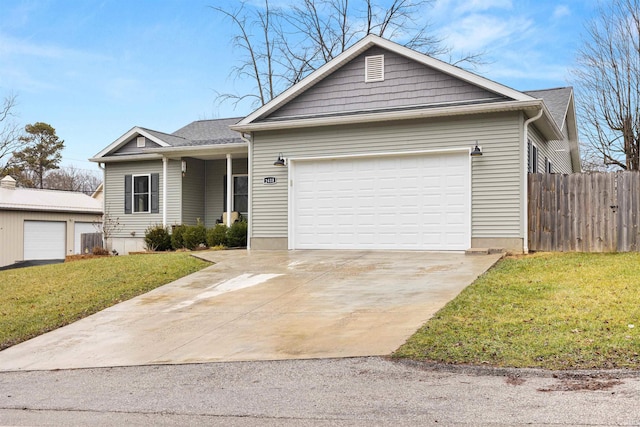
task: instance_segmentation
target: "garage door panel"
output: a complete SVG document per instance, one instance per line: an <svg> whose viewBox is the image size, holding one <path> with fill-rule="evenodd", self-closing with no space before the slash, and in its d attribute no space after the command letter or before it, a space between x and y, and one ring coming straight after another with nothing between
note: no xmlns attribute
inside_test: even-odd
<svg viewBox="0 0 640 427"><path fill-rule="evenodd" d="M66 223L54 221L24 221L23 227L24 243L24 260L37 260L64 259L66 255Z"/></svg>
<svg viewBox="0 0 640 427"><path fill-rule="evenodd" d="M468 248L470 242L469 173L469 156L465 153L440 155L425 155L402 157L346 159L295 163L294 172L292 231L295 248L305 248L463 250ZM322 175L317 171L331 171ZM332 226L325 230L329 220Z"/></svg>

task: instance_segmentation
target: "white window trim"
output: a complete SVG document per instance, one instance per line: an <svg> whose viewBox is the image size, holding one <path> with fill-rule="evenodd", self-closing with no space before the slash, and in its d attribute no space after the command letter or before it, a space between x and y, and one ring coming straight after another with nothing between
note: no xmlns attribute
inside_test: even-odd
<svg viewBox="0 0 640 427"><path fill-rule="evenodd" d="M131 183L132 186L131 191L132 202L131 209L131 214L146 214L151 213L151 207L152 203L151 198L152 197L151 192L151 174L132 174L132 178ZM136 211L135 198L136 195L135 190L135 179L138 177L147 177L148 181L148 192L145 194L148 194L148 211ZM144 194L143 192L138 194Z"/></svg>
<svg viewBox="0 0 640 427"><path fill-rule="evenodd" d="M136 142L137 148L144 148L146 145L146 138L143 136L139 136L136 138Z"/></svg>
<svg viewBox="0 0 640 427"><path fill-rule="evenodd" d="M235 208L235 178L238 177L246 177L248 183L249 179L248 174L232 174L232 182L231 197L232 211L236 211ZM240 212L240 214L247 216L249 212ZM248 197L249 195L247 192L247 200L248 202Z"/></svg>
<svg viewBox="0 0 640 427"><path fill-rule="evenodd" d="M539 150L536 144L529 139L528 144L527 157L528 173L538 173L537 167L538 165L538 157ZM534 157L535 159L535 165L534 162Z"/></svg>

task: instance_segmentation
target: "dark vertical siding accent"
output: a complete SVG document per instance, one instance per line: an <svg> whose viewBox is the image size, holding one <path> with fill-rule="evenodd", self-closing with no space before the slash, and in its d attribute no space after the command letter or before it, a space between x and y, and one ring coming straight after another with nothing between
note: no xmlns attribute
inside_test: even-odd
<svg viewBox="0 0 640 427"><path fill-rule="evenodd" d="M132 175L129 174L124 176L124 214L132 214Z"/></svg>
<svg viewBox="0 0 640 427"><path fill-rule="evenodd" d="M159 213L159 173L152 173L151 176L151 195L150 193L151 201L151 213Z"/></svg>

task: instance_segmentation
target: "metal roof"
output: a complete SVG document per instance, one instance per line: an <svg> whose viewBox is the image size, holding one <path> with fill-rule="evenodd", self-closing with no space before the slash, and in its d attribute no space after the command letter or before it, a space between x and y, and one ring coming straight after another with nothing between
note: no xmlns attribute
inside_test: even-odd
<svg viewBox="0 0 640 427"><path fill-rule="evenodd" d="M61 212L94 213L100 215L103 213L103 209L102 202L91 197L83 193L66 191L36 189L28 188L0 188L0 210L19 210Z"/></svg>

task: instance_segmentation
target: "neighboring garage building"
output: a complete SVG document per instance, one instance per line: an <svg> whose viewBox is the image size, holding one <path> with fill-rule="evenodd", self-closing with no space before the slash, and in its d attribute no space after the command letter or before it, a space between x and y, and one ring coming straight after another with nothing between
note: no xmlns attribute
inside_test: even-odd
<svg viewBox="0 0 640 427"><path fill-rule="evenodd" d="M98 232L102 219L102 202L82 193L48 190L16 188L14 179L8 176L0 180L0 268L20 261L43 260L62 260L68 255L81 253L81 234Z"/></svg>

